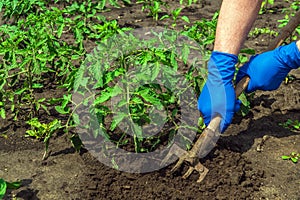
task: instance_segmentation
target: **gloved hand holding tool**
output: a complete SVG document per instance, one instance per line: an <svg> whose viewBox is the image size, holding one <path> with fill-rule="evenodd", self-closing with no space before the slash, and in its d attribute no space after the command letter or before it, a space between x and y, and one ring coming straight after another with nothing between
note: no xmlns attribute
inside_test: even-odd
<svg viewBox="0 0 300 200"><path fill-rule="evenodd" d="M197 182L201 182L209 171L200 163L199 158L204 157L214 146L221 132L224 132L231 122L234 113L239 107L239 101L236 100L245 88L247 92L258 90L272 90L277 89L290 70L298 68L300 64L300 41L293 43L259 55L252 57L249 62L240 69L237 76L238 83L234 91L232 81L237 60L237 55L251 28L260 9L262 0L223 0L219 16L214 47L214 51L211 56L208 66L208 78L198 101L198 108L202 113L207 128L202 133L195 143L190 151L185 151L175 144L171 148L168 154L163 161L164 164L173 154L179 156L179 160L172 169L171 173L175 172L185 162L189 163L189 168L182 178L186 178L195 170L199 172L200 176ZM298 26L290 26L292 30L287 29L287 32L293 32L294 28ZM298 23L299 19L296 17L293 23ZM286 39L279 35L280 40Z"/></svg>
<svg viewBox="0 0 300 200"><path fill-rule="evenodd" d="M240 68L237 77L237 82L241 80L245 76L249 76L251 80L245 92L252 92L256 90L264 90L264 91L277 89L290 71L293 69L297 69L300 65L300 41L296 42L292 42L291 44L279 47L274 50L270 51L251 57L250 61Z"/></svg>
<svg viewBox="0 0 300 200"><path fill-rule="evenodd" d="M194 170L198 171L200 175L197 182L201 182L205 177L209 170L199 162L199 158L204 157L213 148L220 133L223 132L230 123L235 110L239 107L239 103L236 99L243 91L250 92L257 90L276 90L289 72L293 69L300 67L300 40L298 43L294 42L288 45L279 47L274 50L263 53L252 57L248 63L241 67L237 75L237 81L238 83L234 91L232 83L233 74L229 69L233 67L236 61L235 56L225 53L213 52L208 67L209 74L207 82L203 89L198 102L198 107L204 116L204 120L207 126L196 142L191 150L186 152L184 150L174 147L173 152L181 155L177 163L171 170L172 173L179 169L183 162L187 162L191 165L188 170L183 176L183 178L187 178ZM219 56L216 60L215 56ZM224 99L220 97L227 97Z"/></svg>

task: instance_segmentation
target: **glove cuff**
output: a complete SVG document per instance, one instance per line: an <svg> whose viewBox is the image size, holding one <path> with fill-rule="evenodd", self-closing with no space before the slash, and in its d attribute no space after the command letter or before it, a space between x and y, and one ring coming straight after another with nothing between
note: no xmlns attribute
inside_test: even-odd
<svg viewBox="0 0 300 200"><path fill-rule="evenodd" d="M283 46L279 47L277 51L276 52L277 56L281 59L282 62L286 64L287 67L291 69L296 69L300 67L300 51L296 44L296 42L291 42L293 43Z"/></svg>
<svg viewBox="0 0 300 200"><path fill-rule="evenodd" d="M211 55L210 60L208 64L208 70L210 75L214 74L214 76L219 73L224 83L232 80L234 76L235 68L235 64L237 63L238 59L237 55L221 52L217 51L213 51Z"/></svg>

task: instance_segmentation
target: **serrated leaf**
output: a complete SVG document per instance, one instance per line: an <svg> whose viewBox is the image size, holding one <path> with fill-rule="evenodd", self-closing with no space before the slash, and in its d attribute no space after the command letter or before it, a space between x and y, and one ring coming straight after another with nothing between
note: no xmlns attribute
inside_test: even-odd
<svg viewBox="0 0 300 200"><path fill-rule="evenodd" d="M79 115L77 113L73 113L72 117L75 124L77 125L81 124L80 123Z"/></svg>
<svg viewBox="0 0 300 200"><path fill-rule="evenodd" d="M63 114L68 114L70 112L70 108L66 107L64 108L60 106L55 106L55 109L58 113Z"/></svg>
<svg viewBox="0 0 300 200"><path fill-rule="evenodd" d="M111 92L105 91L103 92L101 92L100 96L96 97L95 102L94 100L94 105L100 104L105 102L111 98Z"/></svg>
<svg viewBox="0 0 300 200"><path fill-rule="evenodd" d="M144 102L138 97L134 97L134 99L133 97L131 101L137 104L143 104Z"/></svg>
<svg viewBox="0 0 300 200"><path fill-rule="evenodd" d="M119 112L115 114L113 118L113 120L111 124L110 129L111 131L115 130L115 129L120 122L126 117L128 117L128 114L126 113Z"/></svg>
<svg viewBox="0 0 300 200"><path fill-rule="evenodd" d="M140 94L143 98L144 99L148 102L156 106L157 106L158 109L161 110L163 109L163 105L161 104L160 100L148 93L140 93Z"/></svg>
<svg viewBox="0 0 300 200"><path fill-rule="evenodd" d="M182 59L185 65L186 64L187 64L189 53L190 55L190 50L188 45L184 44L183 46L182 53Z"/></svg>
<svg viewBox="0 0 300 200"><path fill-rule="evenodd" d="M26 133L28 136L34 137L38 137L36 131L34 130L27 130Z"/></svg>
<svg viewBox="0 0 300 200"><path fill-rule="evenodd" d="M161 66L159 62L157 62L159 61L155 62L154 66L152 67L151 80L152 81L154 81L157 77L160 71Z"/></svg>

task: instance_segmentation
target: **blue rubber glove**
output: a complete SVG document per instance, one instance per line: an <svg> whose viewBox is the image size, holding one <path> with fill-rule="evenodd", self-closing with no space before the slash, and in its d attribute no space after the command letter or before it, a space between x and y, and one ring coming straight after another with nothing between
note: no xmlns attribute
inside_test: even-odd
<svg viewBox="0 0 300 200"><path fill-rule="evenodd" d="M274 50L270 51L251 57L250 61L240 68L236 78L237 82L247 75L250 77L250 81L246 90L246 92L252 92L256 90L261 90L268 91L277 89L290 71L293 69L297 69L300 65L300 52L297 47L296 42L291 43L291 44L279 47Z"/></svg>
<svg viewBox="0 0 300 200"><path fill-rule="evenodd" d="M204 119L205 124L208 125L212 118L219 114L222 118L221 122L220 127L221 132L224 132L231 122L235 111L239 109L240 102L235 100L236 96L233 86L232 80L234 76L235 69L235 65L238 59L236 55L213 51L208 64L208 77L203 89L198 100L198 108L202 115Z"/></svg>

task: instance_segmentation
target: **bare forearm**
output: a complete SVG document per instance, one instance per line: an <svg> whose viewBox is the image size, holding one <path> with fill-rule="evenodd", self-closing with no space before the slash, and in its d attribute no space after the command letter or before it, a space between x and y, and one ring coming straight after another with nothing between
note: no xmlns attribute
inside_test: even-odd
<svg viewBox="0 0 300 200"><path fill-rule="evenodd" d="M216 33L216 38L214 48L215 52L216 51L224 52L234 54L238 54L256 18L260 8L262 0L223 0L218 21Z"/></svg>

